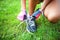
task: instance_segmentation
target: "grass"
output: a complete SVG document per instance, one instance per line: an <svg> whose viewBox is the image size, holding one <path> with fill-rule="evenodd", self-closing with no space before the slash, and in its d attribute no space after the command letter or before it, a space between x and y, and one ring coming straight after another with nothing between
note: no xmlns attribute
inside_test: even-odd
<svg viewBox="0 0 60 40"><path fill-rule="evenodd" d="M21 6L20 6L20 0L0 0L0 40L60 40L60 22L57 23L55 24L50 23L45 17L41 15L40 18L37 20L37 24L38 26L37 26L38 28L37 28L37 32L35 32L34 34L30 34L26 31L26 24L24 23L22 25L19 25L20 21L16 18L20 11L20 8ZM27 2L27 10L28 10L28 2ZM39 5L36 7L36 9L39 8ZM18 25L19 25L19 26Z"/></svg>

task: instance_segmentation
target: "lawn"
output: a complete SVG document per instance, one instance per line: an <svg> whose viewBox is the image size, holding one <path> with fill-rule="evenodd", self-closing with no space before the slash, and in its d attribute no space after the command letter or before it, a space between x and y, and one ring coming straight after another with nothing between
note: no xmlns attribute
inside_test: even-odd
<svg viewBox="0 0 60 40"><path fill-rule="evenodd" d="M45 17L41 15L37 21L36 19L37 23L36 21L37 25L37 28L38 26L37 30L38 31L32 34L29 34L26 30L26 25L24 22L22 25L18 25L21 23L17 18L18 13L19 14L21 6L19 5L21 4L20 1L22 0L0 0L0 40L60 40L60 20L58 23L54 24L49 22ZM39 8L39 5L37 5L36 9ZM28 9L28 1L27 3L27 11Z"/></svg>

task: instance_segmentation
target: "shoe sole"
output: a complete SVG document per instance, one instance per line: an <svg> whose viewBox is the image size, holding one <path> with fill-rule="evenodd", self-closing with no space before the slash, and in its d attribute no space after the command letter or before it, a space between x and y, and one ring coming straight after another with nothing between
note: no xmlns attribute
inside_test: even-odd
<svg viewBox="0 0 60 40"><path fill-rule="evenodd" d="M30 32L26 27L27 32L31 34L32 34L34 33Z"/></svg>

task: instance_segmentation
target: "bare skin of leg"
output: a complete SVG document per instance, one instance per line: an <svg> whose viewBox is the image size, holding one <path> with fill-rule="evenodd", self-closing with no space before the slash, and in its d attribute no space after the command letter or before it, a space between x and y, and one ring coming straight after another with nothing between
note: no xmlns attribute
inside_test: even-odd
<svg viewBox="0 0 60 40"><path fill-rule="evenodd" d="M40 3L40 1L38 0L29 0L29 15L31 16L34 12L35 8L38 3Z"/></svg>
<svg viewBox="0 0 60 40"><path fill-rule="evenodd" d="M52 2L46 7L44 11L44 15L46 16L49 21L54 23L58 21L60 16L60 12L58 10L58 6L55 0L52 0L54 1L50 1Z"/></svg>
<svg viewBox="0 0 60 40"><path fill-rule="evenodd" d="M59 12L57 11L58 10L58 7L57 7L56 1L54 0L51 1L51 4L50 1L48 1L46 0L44 1L44 4L43 4L42 10L44 10L44 14L47 17L50 22L57 22L59 20L60 15ZM31 15L33 14L36 4L35 4L36 2L34 2L35 0L33 1L32 0L29 0L29 13ZM47 7L46 6L47 6ZM44 9L45 9L45 10Z"/></svg>
<svg viewBox="0 0 60 40"><path fill-rule="evenodd" d="M21 0L21 10L26 10L26 0Z"/></svg>
<svg viewBox="0 0 60 40"><path fill-rule="evenodd" d="M35 0L29 0L29 15L31 16L33 13L35 9L36 5L36 4Z"/></svg>
<svg viewBox="0 0 60 40"><path fill-rule="evenodd" d="M43 0L43 4L41 8L41 11L44 11L46 7L52 0Z"/></svg>
<svg viewBox="0 0 60 40"><path fill-rule="evenodd" d="M42 1L40 0L29 0L29 15L31 16L34 12L36 5L40 3ZM44 0L43 4L41 8L41 11L43 11L48 4L49 4L51 0Z"/></svg>

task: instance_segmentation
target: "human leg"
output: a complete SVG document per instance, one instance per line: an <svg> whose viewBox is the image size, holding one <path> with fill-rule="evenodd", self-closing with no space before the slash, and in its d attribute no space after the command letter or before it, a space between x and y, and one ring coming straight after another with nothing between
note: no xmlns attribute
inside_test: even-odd
<svg viewBox="0 0 60 40"><path fill-rule="evenodd" d="M56 10L58 10L57 7L57 5L55 1L53 1L45 8L44 13L45 17L46 16L49 21L54 23L58 21L59 19L60 13Z"/></svg>
<svg viewBox="0 0 60 40"><path fill-rule="evenodd" d="M40 0L29 0L29 15L31 16L34 12L36 5L40 3Z"/></svg>
<svg viewBox="0 0 60 40"><path fill-rule="evenodd" d="M21 10L26 10L26 0L21 0Z"/></svg>
<svg viewBox="0 0 60 40"><path fill-rule="evenodd" d="M26 0L21 0L21 11L18 15L17 18L22 21L24 20L24 16L26 16Z"/></svg>
<svg viewBox="0 0 60 40"><path fill-rule="evenodd" d="M27 24L27 31L31 33L35 32L37 29L35 21L35 17L31 15L34 13L35 8L38 3L37 1L39 0L29 0L29 13L30 17L29 15L27 22L26 20Z"/></svg>

